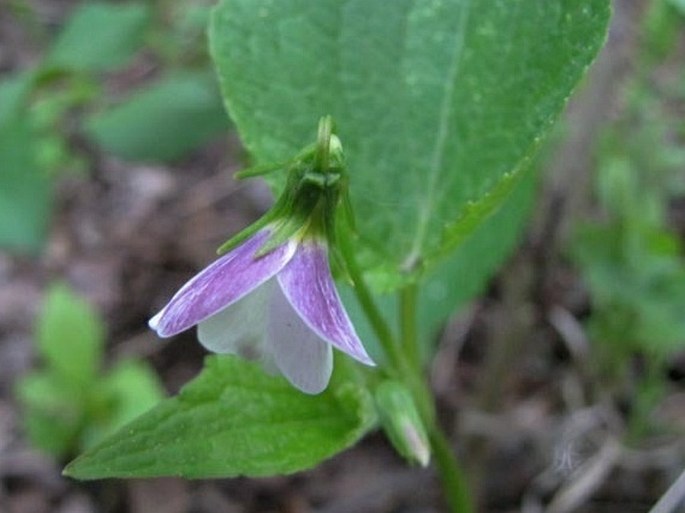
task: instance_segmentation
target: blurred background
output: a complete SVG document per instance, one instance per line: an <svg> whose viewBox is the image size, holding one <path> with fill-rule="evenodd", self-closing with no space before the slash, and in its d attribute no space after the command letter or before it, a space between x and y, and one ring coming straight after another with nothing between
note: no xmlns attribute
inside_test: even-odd
<svg viewBox="0 0 685 513"><path fill-rule="evenodd" d="M145 324L183 282L213 258L218 245L265 210L272 201L268 189L256 182L235 183L231 176L248 161L223 106L206 48L205 29L212 1L98 2L67 0L0 0L0 513L55 513L431 512L444 510L434 472L407 467L378 434L314 470L287 477L189 482L174 478L80 483L61 477L61 469L71 458L179 388L199 372L204 354L191 331L169 340L158 339ZM443 418L485 512L648 512L683 472L685 461L685 58L685 0L616 0L609 41L543 150L534 170L540 177L535 209L517 248L480 296L455 314L435 337L439 353L430 376ZM672 488L673 497L685 498L685 484ZM660 513L681 511L675 501Z"/></svg>

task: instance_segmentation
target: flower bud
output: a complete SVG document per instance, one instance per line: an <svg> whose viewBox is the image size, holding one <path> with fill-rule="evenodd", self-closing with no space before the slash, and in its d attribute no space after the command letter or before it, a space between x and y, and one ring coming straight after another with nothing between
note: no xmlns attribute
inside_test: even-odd
<svg viewBox="0 0 685 513"><path fill-rule="evenodd" d="M381 423L386 434L397 451L410 462L419 464L424 467L428 465L430 458L430 446L427 434L411 395L404 385L395 381L385 381L375 390L375 397Z"/></svg>

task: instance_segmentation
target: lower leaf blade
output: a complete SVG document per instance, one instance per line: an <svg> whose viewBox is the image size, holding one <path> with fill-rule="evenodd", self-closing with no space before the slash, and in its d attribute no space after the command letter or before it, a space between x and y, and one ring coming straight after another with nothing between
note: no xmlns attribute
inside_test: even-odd
<svg viewBox="0 0 685 513"><path fill-rule="evenodd" d="M204 371L176 397L163 402L69 464L63 473L78 479L96 479L110 477L182 476L192 478L276 475L307 469L350 446L373 426L375 418L371 400L365 389L350 383L332 384L326 392L317 396L308 396L292 388L284 379L267 375L255 364L244 362L232 356L212 356L207 359Z"/></svg>

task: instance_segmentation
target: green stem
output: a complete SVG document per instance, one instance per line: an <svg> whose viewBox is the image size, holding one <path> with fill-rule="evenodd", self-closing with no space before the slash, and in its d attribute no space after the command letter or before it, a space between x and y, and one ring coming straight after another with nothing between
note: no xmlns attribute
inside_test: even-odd
<svg viewBox="0 0 685 513"><path fill-rule="evenodd" d="M391 330L374 301L359 267L352 247L350 243L351 236L348 232L339 238L338 245L354 287L355 294L379 341L385 355L388 359L388 373L395 378L403 382L411 391L425 425L429 426L434 422L435 414L432 395L423 381L418 369L414 368L401 348L396 342Z"/></svg>
<svg viewBox="0 0 685 513"><path fill-rule="evenodd" d="M418 289L414 284L403 289L400 298L401 329L403 348L398 345L388 325L374 301L358 265L351 243L351 236L348 232L339 237L338 245L354 287L355 293L389 361L389 373L400 380L410 389L422 420L429 433L431 448L444 489L445 497L453 513L471 513L475 512L470 496L466 480L445 435L437 423L434 400L431 391L422 376L419 355L416 322L416 308Z"/></svg>
<svg viewBox="0 0 685 513"><path fill-rule="evenodd" d="M378 308L374 302L371 294L363 278L363 276L355 257L351 242L352 235L348 233L342 233L338 240L338 246L354 286L355 294L378 339L383 351L390 361L390 367L395 368L399 367L402 356L394 340L393 334Z"/></svg>
<svg viewBox="0 0 685 513"><path fill-rule="evenodd" d="M416 371L420 373L422 368L420 350L418 341L417 326L417 310L418 288L415 283L411 283L402 289L399 296L399 312L400 328L401 346L405 353L406 357L413 366Z"/></svg>
<svg viewBox="0 0 685 513"><path fill-rule="evenodd" d="M446 500L453 513L471 513L475 511L472 501L467 481L457 460L447 438L435 423L429 434L432 451L443 487L443 491Z"/></svg>
<svg viewBox="0 0 685 513"><path fill-rule="evenodd" d="M431 448L443 486L445 497L451 510L456 513L469 513L475 511L470 494L470 488L446 436L441 429L435 417L433 397L426 383L422 378L422 366L417 325L418 287L414 282L401 289L399 296L399 306L401 345L407 360L411 363L414 376L420 381L422 390L421 396L428 397L431 403L430 418L423 419L428 429Z"/></svg>

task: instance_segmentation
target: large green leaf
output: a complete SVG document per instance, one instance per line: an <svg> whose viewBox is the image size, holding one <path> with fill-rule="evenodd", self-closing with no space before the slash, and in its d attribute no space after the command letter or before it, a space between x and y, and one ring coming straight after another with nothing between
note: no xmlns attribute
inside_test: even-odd
<svg viewBox="0 0 685 513"><path fill-rule="evenodd" d="M518 243L534 203L539 173L535 167L528 170L500 208L491 216L483 221L483 224L461 243L456 251L438 265L428 278L421 290L418 319L420 334L430 344L434 342L436 333L446 319L460 306L483 291L487 282L510 254Z"/></svg>
<svg viewBox="0 0 685 513"><path fill-rule="evenodd" d="M140 3L117 4L99 1L95 2L85 2L76 9L55 41L46 59L47 64L60 68L81 71L102 71L112 69L122 65L141 47L147 26L151 20L151 11L148 5Z"/></svg>
<svg viewBox="0 0 685 513"><path fill-rule="evenodd" d="M420 290L417 315L419 335L425 357L429 357L433 352L438 331L450 315L471 298L482 292L488 281L516 246L534 202L538 173L537 165L534 169L529 169L500 208L482 223L480 227L464 239L457 249L437 265L429 275ZM366 348L376 361L382 361L383 356L377 339L351 289L341 283L340 292L347 309ZM398 301L395 294L376 294L376 301L384 316L393 327L400 325Z"/></svg>
<svg viewBox="0 0 685 513"><path fill-rule="evenodd" d="M164 161L179 158L228 129L228 119L222 107L216 80L212 75L202 72L171 75L136 92L119 104L106 111L96 114L87 121L86 128L89 135L108 151L126 159Z"/></svg>
<svg viewBox="0 0 685 513"><path fill-rule="evenodd" d="M502 202L516 182L513 174L522 169L604 41L609 14L609 0L507 0L412 0L318 0L222 0L213 13L209 39L228 108L246 145L258 163L287 159L312 139L320 115L333 114L348 158L352 197L365 250L365 267L375 270L380 283L391 289L404 276L438 262Z"/></svg>
<svg viewBox="0 0 685 513"><path fill-rule="evenodd" d="M68 475L81 479L175 475L190 477L223 477L240 475L259 476L293 472L311 467L354 443L371 427L375 419L372 400L364 389L351 382L332 384L322 395L310 396L297 391L282 378L267 375L255 364L248 363L231 356L211 356L207 360L202 374L182 390L179 396L165 401L71 463L64 472Z"/></svg>

